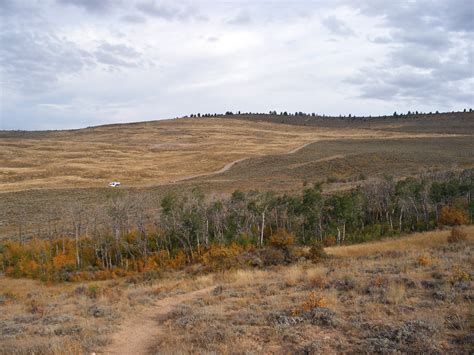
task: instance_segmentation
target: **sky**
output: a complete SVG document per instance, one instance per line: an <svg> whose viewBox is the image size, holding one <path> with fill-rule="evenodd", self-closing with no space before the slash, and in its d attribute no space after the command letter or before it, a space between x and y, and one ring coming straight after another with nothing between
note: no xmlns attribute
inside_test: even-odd
<svg viewBox="0 0 474 355"><path fill-rule="evenodd" d="M474 0L441 0L397 1L393 0L259 1L78 0L0 0L0 129L44 130L77 128L103 124L172 118L197 113L295 111L332 115L374 115L413 111L451 111L474 107Z"/></svg>

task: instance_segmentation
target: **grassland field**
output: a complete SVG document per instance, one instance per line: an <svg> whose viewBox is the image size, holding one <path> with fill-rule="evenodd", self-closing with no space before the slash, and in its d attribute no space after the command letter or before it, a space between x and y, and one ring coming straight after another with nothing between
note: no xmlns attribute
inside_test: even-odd
<svg viewBox="0 0 474 355"><path fill-rule="evenodd" d="M45 228L46 215L58 214L75 201L92 208L103 205L112 191L107 187L108 181L121 181L120 193L127 195L145 195L157 201L168 192L188 191L195 187L201 188L205 193L226 194L238 189L251 190L299 191L305 183L326 181L324 188L326 192L351 188L361 181L388 176L400 177L432 171L474 167L474 113L449 114L363 119L350 119L263 115L235 115L231 117L181 119L96 127L66 131L22 132L0 131L0 238L13 237L18 234L18 221L25 221L22 232L27 235Z"/></svg>

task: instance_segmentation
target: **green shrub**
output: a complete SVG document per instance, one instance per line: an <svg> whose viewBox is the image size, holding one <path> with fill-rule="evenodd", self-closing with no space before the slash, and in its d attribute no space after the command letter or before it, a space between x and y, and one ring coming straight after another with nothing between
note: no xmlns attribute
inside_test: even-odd
<svg viewBox="0 0 474 355"><path fill-rule="evenodd" d="M99 286L96 284L91 284L89 285L88 285L86 293L88 297L94 299L99 297L101 291Z"/></svg>

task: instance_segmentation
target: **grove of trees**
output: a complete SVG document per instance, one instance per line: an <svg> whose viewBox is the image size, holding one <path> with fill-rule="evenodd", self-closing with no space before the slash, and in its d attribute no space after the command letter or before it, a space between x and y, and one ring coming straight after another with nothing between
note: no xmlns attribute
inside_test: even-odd
<svg viewBox="0 0 474 355"><path fill-rule="evenodd" d="M103 278L135 272L184 267L194 263L212 262L227 255L265 248L278 235L285 233L291 241L301 245L320 244L328 246L355 243L417 231L431 230L441 225L455 225L472 223L474 215L474 204L472 196L474 190L473 169L455 172L432 173L398 180L390 178L365 181L353 190L327 194L323 193L323 184L315 184L295 194L251 191L247 192L236 191L229 196L206 196L198 189L182 194L169 194L158 200L145 196L136 197L113 193L105 206L91 210L79 204L72 205L67 212L67 227L55 225L54 218L48 221L48 229L27 240L6 241L0 242L0 270L13 277L28 277L54 281Z"/></svg>

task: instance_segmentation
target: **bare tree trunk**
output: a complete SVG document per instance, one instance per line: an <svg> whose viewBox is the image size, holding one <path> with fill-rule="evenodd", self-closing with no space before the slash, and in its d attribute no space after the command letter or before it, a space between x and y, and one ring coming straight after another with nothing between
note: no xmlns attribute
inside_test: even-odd
<svg viewBox="0 0 474 355"><path fill-rule="evenodd" d="M342 243L344 243L346 232L346 223L344 223L343 226L342 239Z"/></svg>
<svg viewBox="0 0 474 355"><path fill-rule="evenodd" d="M402 230L402 226L403 212L403 208L401 208L399 220L399 231L401 234Z"/></svg>
<svg viewBox="0 0 474 355"><path fill-rule="evenodd" d="M79 271L80 267L80 261L79 244L79 238L80 232L79 227L76 223L75 225L75 240L76 258L76 267Z"/></svg>

